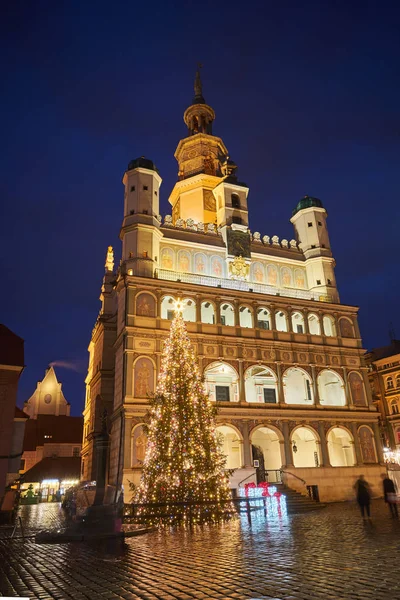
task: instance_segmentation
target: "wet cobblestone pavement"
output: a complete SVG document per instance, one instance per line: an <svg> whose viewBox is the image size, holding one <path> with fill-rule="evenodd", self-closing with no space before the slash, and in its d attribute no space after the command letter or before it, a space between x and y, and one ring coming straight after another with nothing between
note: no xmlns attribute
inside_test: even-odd
<svg viewBox="0 0 400 600"><path fill-rule="evenodd" d="M400 535L400 523L389 518L388 511L381 500L373 503L373 519L371 524L362 522L355 505L332 505L323 510L302 514L253 518L252 527L248 526L246 518L220 526L170 532L155 532L121 542L114 541L95 545L83 544L36 545L32 539L6 540L7 531L2 529L0 543L0 596L23 596L45 600L53 599L198 600L208 599L267 600L400 600L400 579L398 574ZM59 504L23 507L23 518L29 533L33 534L38 525L47 528L63 524Z"/></svg>

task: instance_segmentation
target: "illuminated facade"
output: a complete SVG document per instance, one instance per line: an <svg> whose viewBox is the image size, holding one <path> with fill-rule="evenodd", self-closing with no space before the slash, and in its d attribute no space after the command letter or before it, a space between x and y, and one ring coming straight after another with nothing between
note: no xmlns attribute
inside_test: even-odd
<svg viewBox="0 0 400 600"><path fill-rule="evenodd" d="M185 307L183 314L203 371L207 389L219 407L219 419L228 468L235 469L231 482L233 488L252 479L276 481L282 468L285 483L304 492L305 485L318 486L321 500L352 498L354 478L362 471L371 482L378 482L383 460L376 408L372 402L355 307L340 304L326 220L327 214L320 200L306 196L298 202L290 220L294 227L294 239L288 240L249 230L247 185L242 182L222 140L213 134L214 111L203 99L200 78L197 73L193 104L183 113L188 135L179 142L175 155L178 163L178 180L170 194L171 214L162 218L159 213L161 178L153 162L143 157L130 162L124 176L124 216L121 230L122 260L115 275L107 264L102 291L102 308L91 340L85 416L85 434L82 453L85 466L92 464L91 436L95 430L95 405L102 400L112 404L109 482L114 485L138 483L147 441L141 426L146 412L147 396L155 390L162 346L170 326L176 299L184 299ZM103 397L98 386L112 379L114 388ZM91 479L90 467L84 468L84 478ZM113 344L104 344L106 329Z"/></svg>

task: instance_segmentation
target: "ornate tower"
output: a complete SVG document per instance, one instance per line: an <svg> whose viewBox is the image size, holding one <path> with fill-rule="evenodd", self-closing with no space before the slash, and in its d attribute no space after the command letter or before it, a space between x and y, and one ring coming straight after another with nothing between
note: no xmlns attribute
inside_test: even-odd
<svg viewBox="0 0 400 600"><path fill-rule="evenodd" d="M124 202L124 218L120 234L122 242L122 260L125 272L131 275L136 275L152 277L157 264L159 253L159 242L162 237L160 230L159 209L159 192L162 180L153 162L145 157L140 157L130 162L123 178L123 183L125 187Z"/></svg>
<svg viewBox="0 0 400 600"><path fill-rule="evenodd" d="M292 214L291 222L293 223L298 243L306 259L306 265L307 277L311 291L315 292L334 302L338 302L339 298L334 275L335 260L332 255L326 221L327 217L327 213L320 199L306 196L298 202L298 203Z"/></svg>

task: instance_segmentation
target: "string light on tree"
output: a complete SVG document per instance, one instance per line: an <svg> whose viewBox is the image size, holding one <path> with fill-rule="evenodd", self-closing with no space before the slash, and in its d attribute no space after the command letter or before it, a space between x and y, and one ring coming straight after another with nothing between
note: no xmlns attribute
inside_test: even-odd
<svg viewBox="0 0 400 600"><path fill-rule="evenodd" d="M171 324L170 333L164 345L159 379L156 392L150 402L147 451L144 459L142 477L135 499L136 503L145 505L139 508L138 515L142 520L174 524L188 522L195 523L216 521L230 516L234 513L228 479L225 469L226 458L220 447L216 425L216 408L206 393L194 349L188 336L183 318L184 302L179 299L175 306L175 317Z"/></svg>

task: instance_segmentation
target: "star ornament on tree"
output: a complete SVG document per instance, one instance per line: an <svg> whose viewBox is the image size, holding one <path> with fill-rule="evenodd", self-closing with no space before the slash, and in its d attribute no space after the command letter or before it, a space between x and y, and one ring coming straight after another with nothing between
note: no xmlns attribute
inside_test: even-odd
<svg viewBox="0 0 400 600"><path fill-rule="evenodd" d="M178 298L175 303L175 308L174 306L175 311L175 315L179 315L178 314L182 315L183 311L184 311L185 305L184 301L179 298Z"/></svg>

